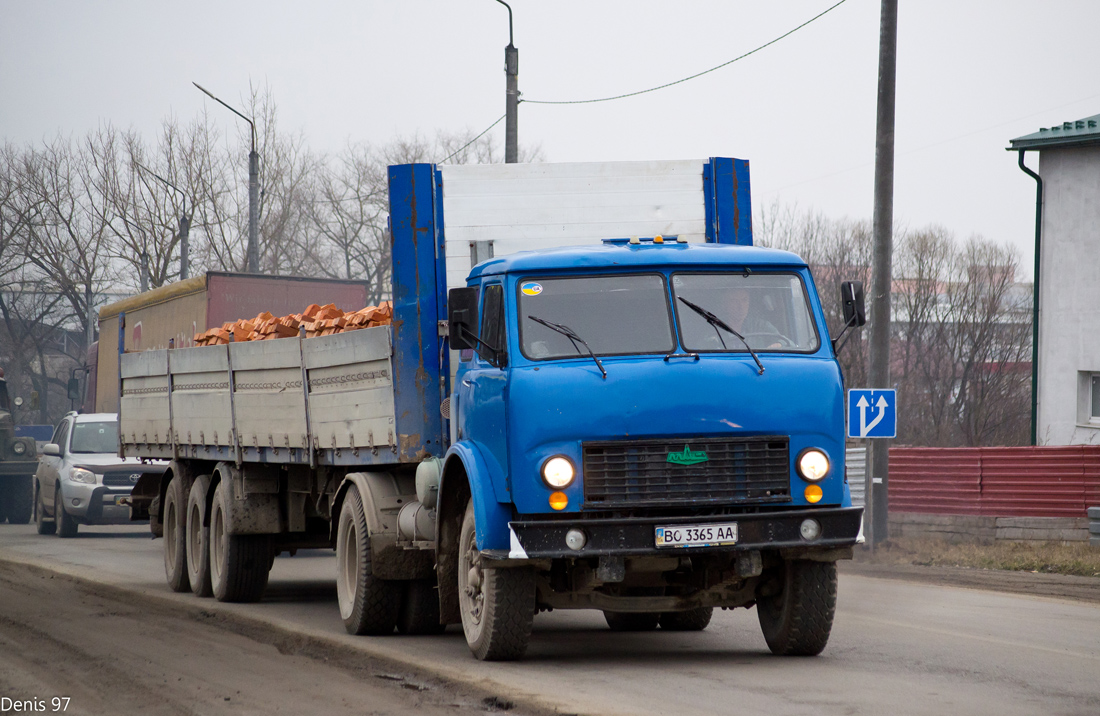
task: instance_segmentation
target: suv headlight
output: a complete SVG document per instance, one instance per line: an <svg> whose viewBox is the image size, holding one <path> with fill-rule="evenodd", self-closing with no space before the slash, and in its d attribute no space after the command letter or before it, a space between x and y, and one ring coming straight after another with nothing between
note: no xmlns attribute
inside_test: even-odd
<svg viewBox="0 0 1100 716"><path fill-rule="evenodd" d="M96 484L97 480L96 474L88 470L81 468L73 468L69 471L68 478L70 481L89 484Z"/></svg>
<svg viewBox="0 0 1100 716"><path fill-rule="evenodd" d="M796 462L796 466L798 473L802 479L812 482L819 481L827 475L830 467L829 459L822 450L815 448L807 448L800 453Z"/></svg>
<svg viewBox="0 0 1100 716"><path fill-rule="evenodd" d="M541 470L542 478L549 487L557 489L561 489L566 487L573 482L575 475L575 470L573 464L568 458L559 455L550 458L544 462Z"/></svg>

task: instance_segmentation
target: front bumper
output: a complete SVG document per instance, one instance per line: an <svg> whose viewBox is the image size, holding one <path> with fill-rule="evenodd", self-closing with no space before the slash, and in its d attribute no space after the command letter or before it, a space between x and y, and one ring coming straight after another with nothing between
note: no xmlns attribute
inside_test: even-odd
<svg viewBox="0 0 1100 716"><path fill-rule="evenodd" d="M34 475L37 470L38 465L37 460L0 460L0 477Z"/></svg>
<svg viewBox="0 0 1100 716"><path fill-rule="evenodd" d="M62 482L61 497L67 513L77 518L84 524L101 525L130 524L130 506L118 504L118 499L129 496L131 488L117 488L73 482L67 480Z"/></svg>
<svg viewBox="0 0 1100 716"><path fill-rule="evenodd" d="M488 550L480 552L483 557L495 560L512 560L595 557L599 556L684 555L719 552L778 549L827 550L855 545L862 521L862 507L846 508L812 508L734 515L590 519L583 519L583 512L574 520L526 520L509 522L511 545L510 550ZM738 540L736 545L680 548L658 548L655 544L655 528L661 526L717 524L730 522L738 523ZM566 533L573 528L583 529L587 537L586 545L580 550L569 549L565 541ZM806 518L814 518L821 526L820 536L813 540L802 539L800 525Z"/></svg>

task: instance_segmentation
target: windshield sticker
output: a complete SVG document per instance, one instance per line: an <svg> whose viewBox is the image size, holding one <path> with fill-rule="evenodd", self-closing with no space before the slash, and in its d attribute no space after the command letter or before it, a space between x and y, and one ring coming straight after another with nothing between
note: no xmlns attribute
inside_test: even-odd
<svg viewBox="0 0 1100 716"><path fill-rule="evenodd" d="M521 285L521 291L524 295L531 296L537 296L543 291L543 287L540 283L534 282L528 282Z"/></svg>

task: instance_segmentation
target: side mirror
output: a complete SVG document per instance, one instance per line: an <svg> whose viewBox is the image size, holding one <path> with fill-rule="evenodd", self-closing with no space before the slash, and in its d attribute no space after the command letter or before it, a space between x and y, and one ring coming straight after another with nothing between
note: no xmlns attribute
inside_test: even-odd
<svg viewBox="0 0 1100 716"><path fill-rule="evenodd" d="M80 390L80 379L73 377L68 380L67 387L67 398L71 401L76 401L81 399Z"/></svg>
<svg viewBox="0 0 1100 716"><path fill-rule="evenodd" d="M43 451L43 455L49 456L60 457L60 449L58 444L53 443L49 443L44 446Z"/></svg>
<svg viewBox="0 0 1100 716"><path fill-rule="evenodd" d="M475 287L453 288L448 292L448 331L450 347L454 350L475 349L474 341L470 340L469 336L476 336L478 331L477 319L478 313L478 289Z"/></svg>
<svg viewBox="0 0 1100 716"><path fill-rule="evenodd" d="M862 283L857 281L844 281L840 285L841 301L845 327L860 327L866 324L864 289Z"/></svg>

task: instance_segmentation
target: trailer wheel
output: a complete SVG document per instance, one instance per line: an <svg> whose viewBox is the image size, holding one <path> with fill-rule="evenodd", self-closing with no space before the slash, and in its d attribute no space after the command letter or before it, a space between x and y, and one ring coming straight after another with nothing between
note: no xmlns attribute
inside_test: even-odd
<svg viewBox="0 0 1100 716"><path fill-rule="evenodd" d="M522 657L527 648L532 628L535 605L535 572L529 568L486 568L482 566L476 542L476 528L473 502L471 498L467 505L459 538L458 591L462 625L468 645L478 660L514 660Z"/></svg>
<svg viewBox="0 0 1100 716"><path fill-rule="evenodd" d="M186 503L182 478L175 476L169 483L165 494L163 507L164 559L167 583L174 592L187 592L190 588L186 564L186 523L185 519ZM55 513L57 508L55 503Z"/></svg>
<svg viewBox="0 0 1100 716"><path fill-rule="evenodd" d="M56 521L52 519L47 519L45 513L45 508L40 485L37 488L35 502L35 518L37 535L50 535L55 533L56 529Z"/></svg>
<svg viewBox="0 0 1100 716"><path fill-rule="evenodd" d="M837 589L837 571L835 562L821 562L802 560L786 560L778 576L780 591L774 595L757 597L758 618L766 641L771 651L777 655L816 655L822 652L828 641L835 612Z"/></svg>
<svg viewBox="0 0 1100 716"><path fill-rule="evenodd" d="M68 514L64 507L63 497L61 493L60 486L56 484L54 498L55 517L57 528L57 535L62 538L71 538L76 536L78 532L78 526L74 517Z"/></svg>
<svg viewBox="0 0 1100 716"><path fill-rule="evenodd" d="M210 475L199 475L194 481L188 494L186 517L186 546L185 555L188 579L192 592L198 597L209 597L213 595L210 572L209 523L204 523L208 492L211 479Z"/></svg>
<svg viewBox="0 0 1100 716"><path fill-rule="evenodd" d="M337 530L337 589L340 612L348 633L356 635L386 635L392 633L397 622L401 592L400 583L373 577L370 538L362 500L358 488L353 484L348 487L342 503Z"/></svg>
<svg viewBox="0 0 1100 716"><path fill-rule="evenodd" d="M656 629L661 617L661 613L635 612L622 612L604 611L605 620L612 631L625 632L633 632L650 631Z"/></svg>
<svg viewBox="0 0 1100 716"><path fill-rule="evenodd" d="M5 513L10 524L28 524L32 516L33 502L33 476L20 476L9 480Z"/></svg>
<svg viewBox="0 0 1100 716"><path fill-rule="evenodd" d="M209 569L213 594L219 602L254 602L260 600L268 583L272 545L269 535L231 535L228 530L228 501L232 498L227 480L220 480L215 489L209 528Z"/></svg>
<svg viewBox="0 0 1100 716"><path fill-rule="evenodd" d="M405 595L401 603L397 619L397 628L399 633L409 635L440 634L447 626L440 623L440 611L439 598L434 580L430 579L411 580L407 583Z"/></svg>
<svg viewBox="0 0 1100 716"><path fill-rule="evenodd" d="M661 613L659 621L662 630L679 631L702 631L708 626L712 618L713 612L713 607L699 607L685 611Z"/></svg>

